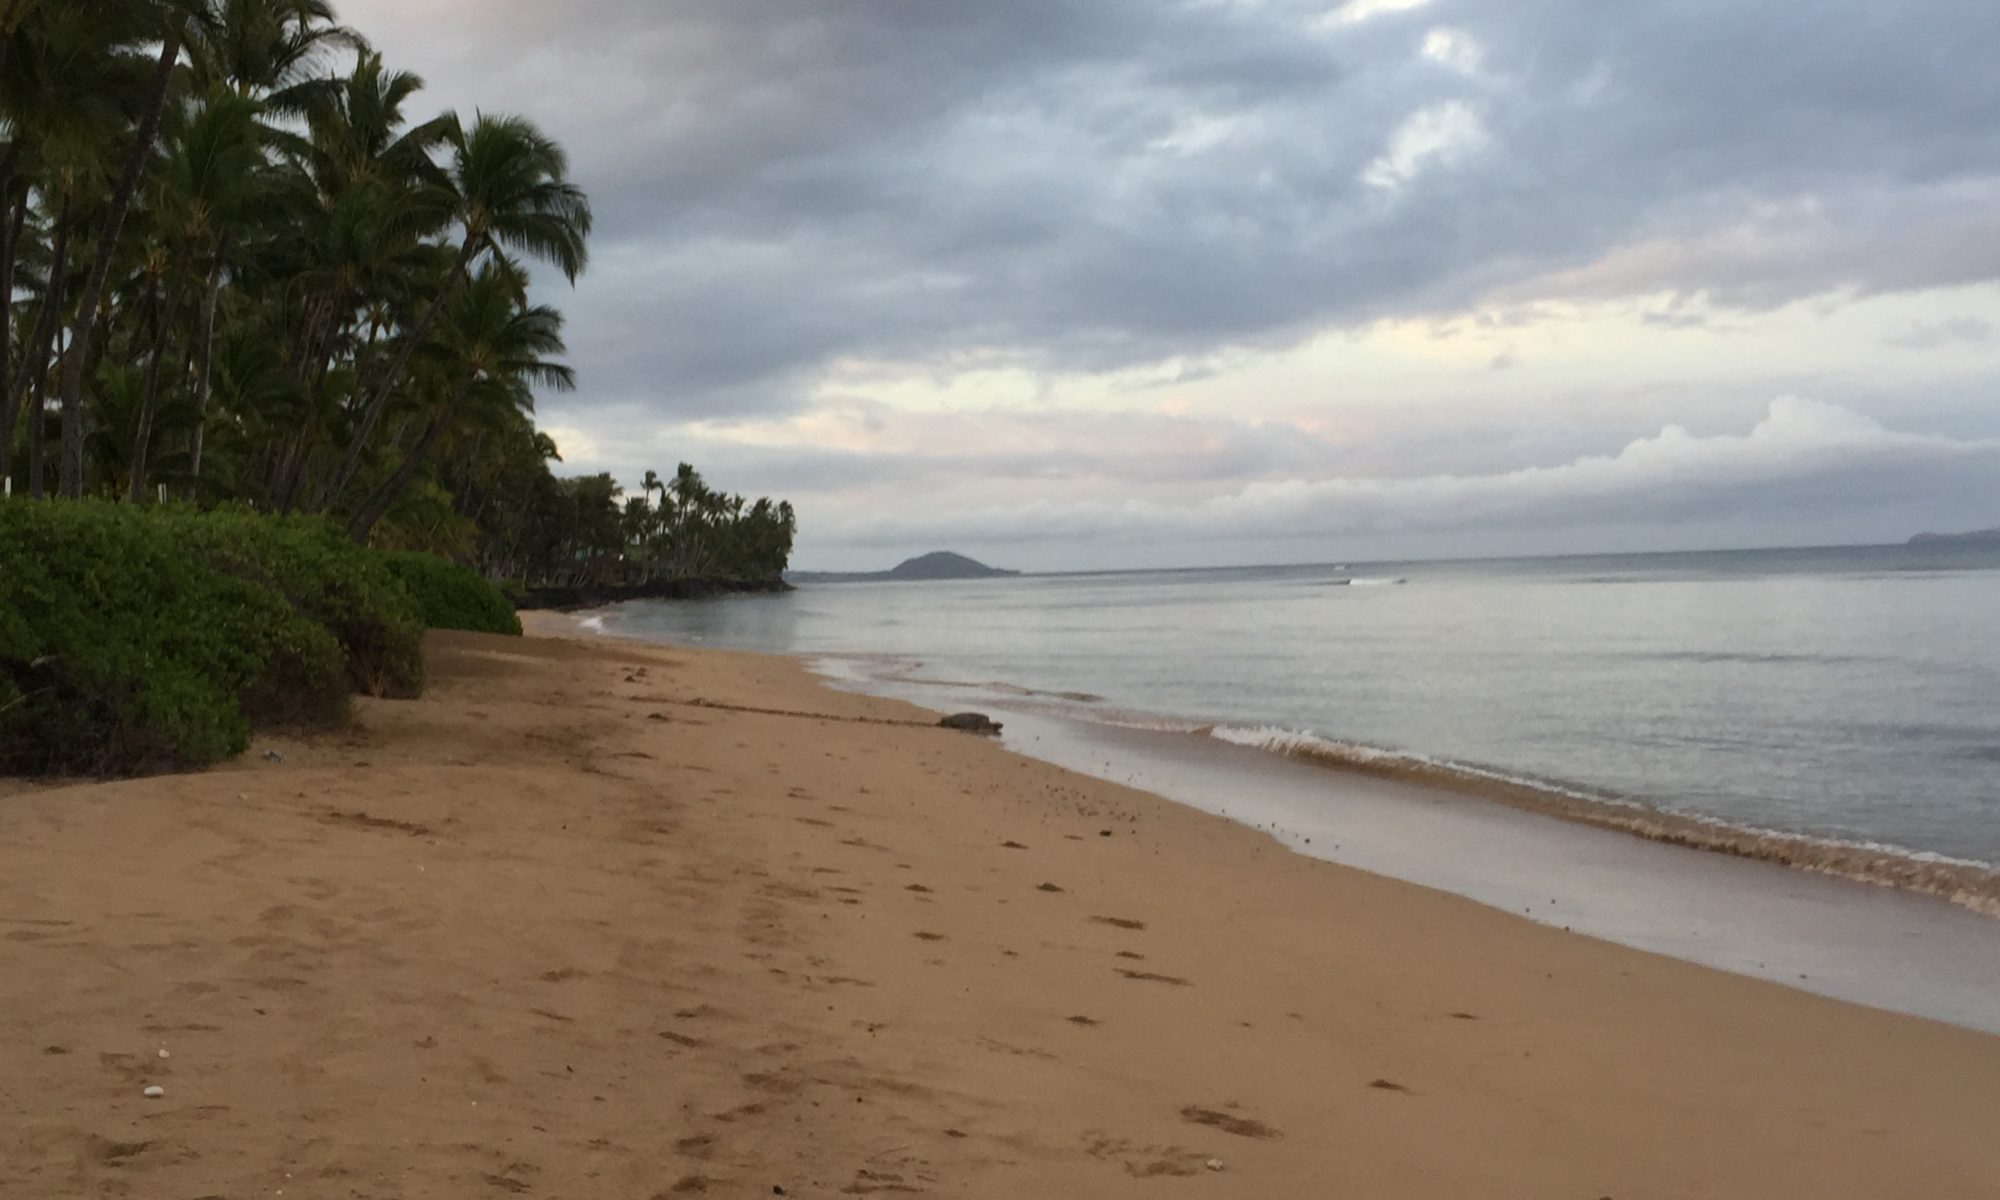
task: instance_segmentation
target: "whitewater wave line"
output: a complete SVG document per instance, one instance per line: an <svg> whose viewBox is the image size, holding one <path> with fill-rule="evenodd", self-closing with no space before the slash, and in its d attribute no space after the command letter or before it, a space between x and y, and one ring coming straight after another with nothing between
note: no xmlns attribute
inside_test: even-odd
<svg viewBox="0 0 2000 1200"><path fill-rule="evenodd" d="M1428 786L1486 799L1576 823L1637 836L1652 841L1723 854L1940 898L1990 917L2000 918L2000 867L1988 863L1874 842L1851 842L1739 825L1711 817L1665 811L1630 800L1571 788L1548 781L1412 754L1338 741L1283 728L1210 725L1192 731L1221 741L1324 767Z"/></svg>

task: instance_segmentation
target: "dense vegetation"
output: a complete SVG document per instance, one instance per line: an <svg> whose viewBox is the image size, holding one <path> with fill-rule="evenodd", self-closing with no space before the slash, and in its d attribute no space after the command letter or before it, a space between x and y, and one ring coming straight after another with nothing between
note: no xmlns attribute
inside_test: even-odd
<svg viewBox="0 0 2000 1200"><path fill-rule="evenodd" d="M574 281L585 267L593 213L559 145L519 116L421 112L422 80L393 67L324 0L0 0L0 582L0 770L137 769L207 762L242 745L252 720L312 724L338 718L350 691L405 696L420 687L422 626L519 632L509 602L486 581L619 583L677 575L775 579L790 553L790 506L712 493L690 467L628 502L610 477L557 478L557 448L532 422L536 394L570 389L561 313L539 300L529 273Z"/></svg>
<svg viewBox="0 0 2000 1200"><path fill-rule="evenodd" d="M382 553L381 561L414 603L419 620L426 628L502 634L518 636L523 630L513 602L481 576L467 568L423 552L410 551Z"/></svg>
<svg viewBox="0 0 2000 1200"><path fill-rule="evenodd" d="M242 751L253 728L323 728L344 718L350 693L409 697L423 686L422 610L380 553L358 546L334 524L315 518L282 519L230 511L207 513L86 501L72 504L0 503L0 703L0 771L126 773L199 766Z"/></svg>
<svg viewBox="0 0 2000 1200"><path fill-rule="evenodd" d="M335 23L326 0L0 0L0 199L0 301L10 321L0 358L0 472L27 496L236 499L269 511L335 514L358 540L437 497L438 463L486 443L537 446L530 414L535 389L568 388L560 313L529 298L528 261L572 279L584 268L592 213L558 146L526 120L502 115L411 117L422 81L392 69L358 34Z"/></svg>
<svg viewBox="0 0 2000 1200"><path fill-rule="evenodd" d="M547 490L513 498L527 508L518 520L509 512L493 523L497 536L482 545L480 559L490 575L541 585L570 586L647 583L680 578L769 583L779 579L787 566L797 526L791 504L716 492L686 463L666 481L648 470L641 495L623 498L616 482L602 475L555 481Z"/></svg>
<svg viewBox="0 0 2000 1200"><path fill-rule="evenodd" d="M624 572L764 576L781 572L791 533L788 508L711 495L684 466L665 510L637 515L608 478L557 479L557 447L531 421L535 392L570 389L561 313L531 297L530 268L574 281L585 266L593 213L557 143L519 116L421 113L421 79L393 68L358 32L337 23L328 0L0 0L0 475L17 495L248 503L265 512L330 514L363 542L434 552L527 583Z"/></svg>

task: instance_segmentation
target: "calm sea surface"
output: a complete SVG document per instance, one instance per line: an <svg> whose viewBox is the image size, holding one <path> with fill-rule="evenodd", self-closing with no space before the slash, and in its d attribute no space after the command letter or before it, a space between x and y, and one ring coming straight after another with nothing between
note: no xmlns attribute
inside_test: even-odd
<svg viewBox="0 0 2000 1200"><path fill-rule="evenodd" d="M813 585L787 595L620 607L600 618L611 634L831 657L866 675L939 684L966 705L1024 703L1109 723L1213 725L1227 741L1281 744L1298 734L1739 825L2000 864L2000 551L1899 547L1039 576L962 583Z"/></svg>

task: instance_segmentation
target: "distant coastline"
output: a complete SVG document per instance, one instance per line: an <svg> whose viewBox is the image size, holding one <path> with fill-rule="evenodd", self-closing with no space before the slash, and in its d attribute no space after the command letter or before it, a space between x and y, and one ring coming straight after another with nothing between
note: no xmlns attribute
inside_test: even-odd
<svg viewBox="0 0 2000 1200"><path fill-rule="evenodd" d="M906 560L889 570L876 572L788 572L784 578L791 583L906 582L954 581L1019 576L1019 571L992 567L957 553L946 551L937 551Z"/></svg>
<svg viewBox="0 0 2000 1200"><path fill-rule="evenodd" d="M2000 527L1959 533L1941 533L1925 532L1912 536L1906 544L1915 547L1949 547L2000 548Z"/></svg>

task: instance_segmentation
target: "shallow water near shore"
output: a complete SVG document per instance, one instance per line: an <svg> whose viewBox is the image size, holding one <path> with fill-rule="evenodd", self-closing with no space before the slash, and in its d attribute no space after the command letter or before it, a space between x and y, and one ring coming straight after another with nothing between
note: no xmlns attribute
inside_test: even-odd
<svg viewBox="0 0 2000 1200"><path fill-rule="evenodd" d="M1836 996L2000 1031L2000 920L2000 904L2000 553L1916 548L1836 550L1036 577L935 585L838 585L686 605L627 605L592 621L618 635L810 655L845 683L942 707L1005 709L1017 748L1272 830L1306 852L1453 891L1548 922ZM1913 896L1679 847L1699 846L1927 892Z"/></svg>

